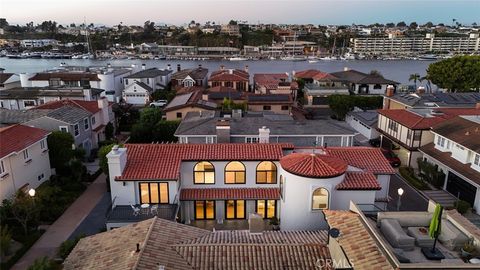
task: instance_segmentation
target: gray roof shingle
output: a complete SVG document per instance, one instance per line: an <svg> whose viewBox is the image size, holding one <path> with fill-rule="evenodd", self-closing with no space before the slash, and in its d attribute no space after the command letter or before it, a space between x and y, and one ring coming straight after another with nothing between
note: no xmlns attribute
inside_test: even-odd
<svg viewBox="0 0 480 270"><path fill-rule="evenodd" d="M46 116L57 120L71 124L75 124L92 115L92 114L80 108L67 105L54 110L50 111Z"/></svg>
<svg viewBox="0 0 480 270"><path fill-rule="evenodd" d="M173 70L161 69L154 68L150 68L148 69L142 70L140 71L125 77L123 77L127 79L134 78L152 78L160 76L165 76L173 72L171 71Z"/></svg>

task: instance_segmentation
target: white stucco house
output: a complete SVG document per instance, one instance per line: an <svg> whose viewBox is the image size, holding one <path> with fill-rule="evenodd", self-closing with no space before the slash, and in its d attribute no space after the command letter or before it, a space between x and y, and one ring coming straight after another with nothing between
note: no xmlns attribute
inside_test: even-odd
<svg viewBox="0 0 480 270"><path fill-rule="evenodd" d="M166 219L176 219L184 223L199 226L207 224L240 223L246 222L250 214L257 213L265 219L279 218L281 230L314 230L328 227L322 212L326 209L348 209L350 199L359 204L383 206L388 197L390 175L395 173L379 149L363 147L296 148L290 144L271 144L267 143L247 144L127 144L122 148L115 147L108 155L109 172L112 202L112 208L107 219L107 228L114 228L149 217L154 213L147 210L155 204L155 214ZM140 211L135 214L135 207Z"/></svg>
<svg viewBox="0 0 480 270"><path fill-rule="evenodd" d="M30 189L34 189L50 178L51 172L47 141L48 131L23 125L14 125L0 128L0 140L1 144L0 151L0 202L6 199L12 198L16 192L20 190L26 192Z"/></svg>
<svg viewBox="0 0 480 270"><path fill-rule="evenodd" d="M367 110L365 111L361 109L356 108L352 111L347 113L345 118L345 122L351 127L358 132L368 140L378 138L380 135L376 128L377 128L378 114L375 110Z"/></svg>
<svg viewBox="0 0 480 270"><path fill-rule="evenodd" d="M136 81L134 82L129 84L123 91L123 92L122 96L124 101L128 104L143 106L148 104L150 102L152 93L153 93L153 89L149 86L142 82Z"/></svg>

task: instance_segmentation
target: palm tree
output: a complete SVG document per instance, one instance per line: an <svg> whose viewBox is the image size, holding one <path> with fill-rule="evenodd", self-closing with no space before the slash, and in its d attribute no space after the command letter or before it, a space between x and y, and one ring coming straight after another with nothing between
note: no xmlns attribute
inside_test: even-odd
<svg viewBox="0 0 480 270"><path fill-rule="evenodd" d="M421 82L426 81L427 83L427 92L431 92L431 81L428 75L424 75L426 76L421 77L418 79L420 83Z"/></svg>
<svg viewBox="0 0 480 270"><path fill-rule="evenodd" d="M417 73L413 73L415 74L410 74L409 81L414 81L415 89L416 91L417 89L417 82L420 78L420 75Z"/></svg>

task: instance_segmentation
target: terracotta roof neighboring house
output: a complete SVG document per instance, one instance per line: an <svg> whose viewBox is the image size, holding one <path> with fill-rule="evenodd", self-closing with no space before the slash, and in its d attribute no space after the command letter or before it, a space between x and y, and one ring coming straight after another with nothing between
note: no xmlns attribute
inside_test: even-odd
<svg viewBox="0 0 480 270"><path fill-rule="evenodd" d="M5 83L8 79L14 75L16 74L12 73L4 73L0 72L0 84L1 84Z"/></svg>
<svg viewBox="0 0 480 270"><path fill-rule="evenodd" d="M384 109L378 110L378 113L387 117L403 125L408 128L413 129L430 129L436 125L441 123L447 119L451 119L452 118L459 115L480 115L480 109L470 108L437 108L433 109Z"/></svg>
<svg viewBox="0 0 480 270"><path fill-rule="evenodd" d="M23 150L29 146L33 144L46 137L50 132L40 129L22 125L16 124L18 125L7 126L9 127L0 128L0 140L1 144L0 151L0 158L3 158L9 155Z"/></svg>
<svg viewBox="0 0 480 270"><path fill-rule="evenodd" d="M97 112L101 111L101 108L99 108L98 101L89 101L79 100L63 99L63 100L47 102L47 103L40 105L39 105L33 109L55 109L68 105L80 108L92 113L93 114L97 113ZM115 103L109 101L109 106L111 106Z"/></svg>
<svg viewBox="0 0 480 270"><path fill-rule="evenodd" d="M395 171L384 157L380 149L376 148L368 147L328 147L323 150L329 155L337 157L343 160L352 166L371 172L375 174L395 174Z"/></svg>
<svg viewBox="0 0 480 270"><path fill-rule="evenodd" d="M164 69L150 68L148 69L142 70L138 72L131 74L125 77L124 78L124 79L137 78L152 78L160 76L166 76L171 73L172 73L172 70Z"/></svg>
<svg viewBox="0 0 480 270"><path fill-rule="evenodd" d="M280 163L283 169L293 174L305 177L316 178L330 178L338 176L344 174L348 167L346 162L338 158L320 154L306 153L293 153L283 157L280 161Z"/></svg>
<svg viewBox="0 0 480 270"><path fill-rule="evenodd" d="M280 199L280 192L278 188L210 188L206 189L202 188L184 188L186 189L181 189L180 200L213 200L236 199L244 200L261 199L273 199L277 200Z"/></svg>
<svg viewBox="0 0 480 270"><path fill-rule="evenodd" d="M29 79L31 81L47 81L51 79L59 79L63 81L79 81L83 80L94 81L100 81L96 73L86 73L60 72L48 72L46 73L38 73Z"/></svg>
<svg viewBox="0 0 480 270"><path fill-rule="evenodd" d="M467 119L463 117L457 116L435 126L432 131L457 143L469 149L480 153L480 116L473 116ZM477 121L471 121L474 117Z"/></svg>
<svg viewBox="0 0 480 270"><path fill-rule="evenodd" d="M394 268L388 261L386 257L378 247L377 243L372 237L358 215L358 214L349 211L329 210L323 210L325 217L330 227L339 229L340 233L339 237L335 239L341 246L347 257L354 265L355 270L369 270L373 269L378 270L393 270Z"/></svg>
<svg viewBox="0 0 480 270"><path fill-rule="evenodd" d="M381 187L374 174L370 172L365 172L349 171L345 173L345 177L344 181L337 185L336 188L338 190L380 190Z"/></svg>
<svg viewBox="0 0 480 270"><path fill-rule="evenodd" d="M283 155L283 149L292 149L294 145L288 144L235 144L231 143L229 144L126 144L128 159L124 170L121 176L116 178L116 180L156 180L160 179L169 180L178 180L181 161L210 160L279 160Z"/></svg>
<svg viewBox="0 0 480 270"><path fill-rule="evenodd" d="M326 231L294 231L290 232L276 231L266 231L261 234L252 234L247 231L217 231L213 232L191 226L165 220L158 218L151 219L81 239L64 262L64 269L135 269L139 270L164 268L165 269L258 269L272 270L295 269L314 269L318 260L329 261L330 255L326 242ZM323 269L332 269L330 265Z"/></svg>
<svg viewBox="0 0 480 270"><path fill-rule="evenodd" d="M215 71L210 75L209 81L241 81L248 82L249 80L249 73L245 71L237 69L225 69L221 70Z"/></svg>
<svg viewBox="0 0 480 270"><path fill-rule="evenodd" d="M307 70L295 72L294 77L298 79L313 79L315 76L327 74L321 71L312 69L308 69L310 70Z"/></svg>
<svg viewBox="0 0 480 270"><path fill-rule="evenodd" d="M206 88L199 86L188 86L190 87L185 87L179 88L176 92L177 95L189 93L193 92L200 91L204 90Z"/></svg>

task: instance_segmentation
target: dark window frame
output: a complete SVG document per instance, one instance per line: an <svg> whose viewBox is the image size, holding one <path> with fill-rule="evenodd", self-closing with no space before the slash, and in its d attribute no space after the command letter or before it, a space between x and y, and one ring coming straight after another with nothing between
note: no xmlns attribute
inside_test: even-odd
<svg viewBox="0 0 480 270"><path fill-rule="evenodd" d="M214 200L195 200L194 202L193 200L194 206L194 219L197 220L215 220L216 218L216 201ZM207 201L209 201L213 202L213 218L207 218L207 216L206 211ZM197 215L197 202L202 202L203 204L203 212L204 218L198 218Z"/></svg>
<svg viewBox="0 0 480 270"><path fill-rule="evenodd" d="M151 204L169 204L169 183L167 182L140 182L138 185L139 193L139 197L141 205L142 204L146 203ZM159 201L158 203L152 203L150 186L152 184L157 184L157 188ZM148 191L149 197L148 202L143 202L142 196L142 192L141 185L144 184L148 184ZM160 189L161 184L166 184L167 188L167 202L161 202L162 200Z"/></svg>
<svg viewBox="0 0 480 270"><path fill-rule="evenodd" d="M193 168L193 184L196 185L215 185L216 181L216 176L215 167L212 162L206 161L200 161L196 163ZM203 163L201 162L206 162L210 164L213 168L213 183L205 183L205 172L207 171L199 171L195 170L195 168L199 163ZM196 173L198 172L202 172L203 174L203 183L199 182L197 184L196 179ZM210 172L209 170L208 172Z"/></svg>
<svg viewBox="0 0 480 270"><path fill-rule="evenodd" d="M247 200L241 199L237 199L239 200L225 200L225 205L224 209L225 213L225 219L229 220L242 219L246 219L247 216L246 209ZM227 215L227 205L229 201L233 201L234 203L234 216L233 218L229 218ZM237 208L238 210L237 203L239 201L243 201L244 203L243 208L244 212L244 216L243 218L239 218L237 214Z"/></svg>
<svg viewBox="0 0 480 270"><path fill-rule="evenodd" d="M230 185L235 184L246 184L246 167L244 163L240 161L231 161L227 163L224 170L224 184ZM243 171L235 170L227 170L228 165L234 162L239 162L243 167ZM234 174L234 183L227 183L227 172L233 172ZM236 172L243 172L243 182L237 182L236 176L237 176Z"/></svg>
<svg viewBox="0 0 480 270"><path fill-rule="evenodd" d="M256 184L277 184L278 180L277 178L278 168L276 164L272 161L262 161L257 164L255 173L256 175ZM261 172L259 173L264 173L266 174L265 178L267 178L268 172L274 172L275 176L275 178L274 176L275 182L271 183L267 182L269 181L263 182L259 182L258 177L258 173ZM265 162L270 162L274 165L275 169L276 170L259 170L258 168L260 164L264 163Z"/></svg>
<svg viewBox="0 0 480 270"><path fill-rule="evenodd" d="M258 213L258 203L259 201L263 201L265 205L264 213L263 219L271 219L277 217L277 211L278 201L274 199L263 199L261 200L255 200L255 212ZM268 217L268 203L266 203L270 200L276 201L275 202L274 207L274 216L272 217Z"/></svg>

